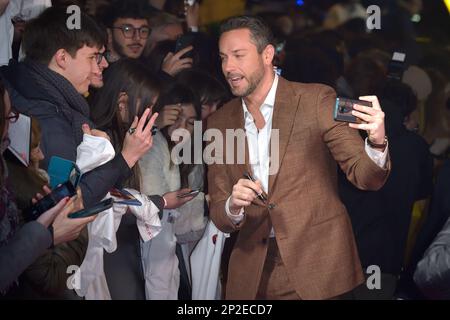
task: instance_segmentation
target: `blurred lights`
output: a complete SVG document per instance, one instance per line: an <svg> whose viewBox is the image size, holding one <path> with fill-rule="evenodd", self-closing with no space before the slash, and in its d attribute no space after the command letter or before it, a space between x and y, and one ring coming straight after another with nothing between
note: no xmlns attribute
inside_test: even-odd
<svg viewBox="0 0 450 320"><path fill-rule="evenodd" d="M304 5L304 1L302 0L296 0L296 4L297 6L301 6Z"/></svg>
<svg viewBox="0 0 450 320"><path fill-rule="evenodd" d="M412 22L419 23L421 20L421 16L418 14L414 14L411 19Z"/></svg>
<svg viewBox="0 0 450 320"><path fill-rule="evenodd" d="M449 12L450 14L450 0L444 0L445 6L446 4L447 9Z"/></svg>

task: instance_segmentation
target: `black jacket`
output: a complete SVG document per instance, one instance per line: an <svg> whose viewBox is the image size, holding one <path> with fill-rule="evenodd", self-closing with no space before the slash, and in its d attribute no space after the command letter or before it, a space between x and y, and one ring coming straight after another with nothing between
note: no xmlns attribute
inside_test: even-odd
<svg viewBox="0 0 450 320"><path fill-rule="evenodd" d="M9 66L1 68L0 72L2 76L6 81L6 85L10 94L12 103L15 109L24 114L37 118L40 124L42 132L41 145L45 158L41 163L42 168L46 171L49 161L52 156L58 156L72 161L76 161L77 146L80 143L73 133L72 123L63 114L60 110L57 102L38 85L25 64L12 61ZM130 169L121 154L118 152L114 159L107 163L91 171L83 176L80 182L85 207L91 206L102 199L113 186L120 185L131 173ZM86 123L91 123L90 119L86 118ZM78 130L82 131L81 126Z"/></svg>
<svg viewBox="0 0 450 320"><path fill-rule="evenodd" d="M399 275L402 268L408 233L412 215L412 208L415 201L426 198L432 193L432 172L433 164L431 155L428 150L428 145L422 137L405 129L402 123L402 118L398 109L387 101L383 101L382 106L386 116L386 131L389 141L389 151L392 167L390 175L384 186L378 191L364 191L357 189L346 180L342 173L339 176L339 188L341 198L347 209L351 220L362 265L366 267L373 265L380 266L381 272Z"/></svg>

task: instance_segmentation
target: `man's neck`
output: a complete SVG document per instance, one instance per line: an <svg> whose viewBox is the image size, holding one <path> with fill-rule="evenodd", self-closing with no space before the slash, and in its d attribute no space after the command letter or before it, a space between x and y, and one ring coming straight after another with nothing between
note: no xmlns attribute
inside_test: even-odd
<svg viewBox="0 0 450 320"><path fill-rule="evenodd" d="M249 112L253 114L254 111L258 111L266 98L273 84L275 77L275 75L272 71L263 78L258 87L255 91L246 97L243 98Z"/></svg>

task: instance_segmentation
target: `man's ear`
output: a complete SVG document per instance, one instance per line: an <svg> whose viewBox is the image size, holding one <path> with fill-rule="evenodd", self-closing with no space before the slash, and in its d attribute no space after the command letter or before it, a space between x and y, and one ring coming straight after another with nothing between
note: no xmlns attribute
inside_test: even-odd
<svg viewBox="0 0 450 320"><path fill-rule="evenodd" d="M272 64L274 59L275 53L275 49L273 45L270 44L266 46L266 47L263 51L263 58L265 63L268 64Z"/></svg>
<svg viewBox="0 0 450 320"><path fill-rule="evenodd" d="M64 49L59 49L55 54L52 60L56 65L59 68L64 70L68 67L67 66L69 55L69 53Z"/></svg>

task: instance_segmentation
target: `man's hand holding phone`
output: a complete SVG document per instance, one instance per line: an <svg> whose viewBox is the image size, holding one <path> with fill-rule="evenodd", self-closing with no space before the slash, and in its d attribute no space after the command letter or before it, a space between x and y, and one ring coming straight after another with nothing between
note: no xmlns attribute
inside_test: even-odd
<svg viewBox="0 0 450 320"><path fill-rule="evenodd" d="M382 146L383 144L385 147L386 141L385 126L384 121L385 115L381 108L380 104L376 96L362 96L358 98L364 101L368 101L372 103L372 107L363 106L361 105L355 104L352 111L352 115L353 115L365 122L363 123L349 123L349 127L361 130L366 130L368 136L369 144ZM385 148L380 147L381 150Z"/></svg>
<svg viewBox="0 0 450 320"><path fill-rule="evenodd" d="M252 181L248 179L240 179L233 187L233 189L230 200L229 205L230 212L235 215L238 215L242 208L248 207L259 195L263 194L262 185L260 181Z"/></svg>

